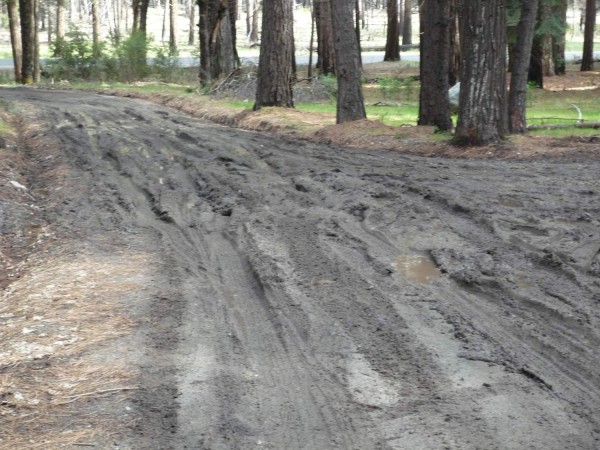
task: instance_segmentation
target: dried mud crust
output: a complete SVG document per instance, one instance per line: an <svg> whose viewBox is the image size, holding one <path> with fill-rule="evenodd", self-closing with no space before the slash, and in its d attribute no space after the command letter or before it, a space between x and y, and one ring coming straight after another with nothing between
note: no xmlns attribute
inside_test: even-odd
<svg viewBox="0 0 600 450"><path fill-rule="evenodd" d="M0 96L18 105L30 105L47 123L40 136L59 150L70 183L51 195L56 206L45 219L61 237L27 267L20 280L37 280L51 267L63 290L40 283L39 309L50 330L56 315L53 298L91 319L68 340L105 323L119 335L91 332L87 336L106 335L107 339L55 356L47 379L64 377L61 364L80 357L87 367L104 367L106 384L57 395L70 406L60 416L66 421L84 410L86 418L99 411L103 422L91 422L94 432L74 442L105 448L247 448L366 449L444 448L457 449L596 449L600 442L600 345L598 304L600 300L600 204L597 154L583 152L518 160L425 157L378 149L351 148L221 127L148 102L83 93L14 89L0 91ZM30 288L16 281L5 290L2 306L12 305L17 294ZM22 310L12 330L27 326L32 314ZM94 322L87 313L96 301L103 315ZM13 382L32 372L10 372Z"/></svg>

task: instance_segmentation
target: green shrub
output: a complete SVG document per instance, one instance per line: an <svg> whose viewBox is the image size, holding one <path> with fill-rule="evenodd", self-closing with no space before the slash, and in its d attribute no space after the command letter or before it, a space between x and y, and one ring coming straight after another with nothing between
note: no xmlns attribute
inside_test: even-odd
<svg viewBox="0 0 600 450"><path fill-rule="evenodd" d="M170 51L169 46L165 45L155 49L155 57L152 64L152 72L158 76L161 81L166 82L180 82L184 77L182 68L177 57L170 56Z"/></svg>
<svg viewBox="0 0 600 450"><path fill-rule="evenodd" d="M149 67L147 63L147 56L149 45L151 41L143 32L134 32L128 37L120 41L115 50L116 57L118 61L119 73L121 80L129 82L140 80L149 74Z"/></svg>
<svg viewBox="0 0 600 450"><path fill-rule="evenodd" d="M402 86L402 81L397 78L384 77L379 79L379 88L383 99L390 100L395 100L399 98Z"/></svg>
<svg viewBox="0 0 600 450"><path fill-rule="evenodd" d="M416 91L415 82L412 77L408 77L400 79L393 77L384 77L379 80L379 88L383 99L388 100L403 100L407 101L414 100L414 95Z"/></svg>
<svg viewBox="0 0 600 450"><path fill-rule="evenodd" d="M338 88L336 75L329 74L318 77L320 82L330 99L335 99L337 96Z"/></svg>
<svg viewBox="0 0 600 450"><path fill-rule="evenodd" d="M89 79L96 70L97 62L93 55L92 44L87 34L81 31L76 28L72 28L66 35L64 39L57 39L51 46L51 50L55 58L49 61L44 71L46 76L58 79L66 79L70 80L79 79Z"/></svg>
<svg viewBox="0 0 600 450"><path fill-rule="evenodd" d="M87 34L73 27L66 35L64 39L58 39L50 46L54 58L47 62L43 72L46 77L57 79L66 79L71 81L82 80L114 80L130 82L142 79L149 74L149 67L146 60L150 40L142 33L135 33L127 38L116 41L112 48L107 48L106 44L101 44L99 57L94 56L92 42ZM161 68L166 74L167 68L164 61Z"/></svg>

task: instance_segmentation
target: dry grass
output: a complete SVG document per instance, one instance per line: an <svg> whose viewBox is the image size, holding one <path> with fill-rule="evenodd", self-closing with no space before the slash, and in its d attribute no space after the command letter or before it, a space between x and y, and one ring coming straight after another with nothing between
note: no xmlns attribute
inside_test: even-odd
<svg viewBox="0 0 600 450"><path fill-rule="evenodd" d="M25 216L16 215L11 229L1 235L0 275L0 450L83 448L87 447L106 448L108 443L135 420L125 401L137 390L135 364L124 356L115 361L115 344L119 338L131 334L136 326L129 312L146 285L152 263L150 256L105 244L102 250L58 234L41 216L41 204L47 210L63 199L56 193L68 187L68 171L54 143L46 136L41 140L44 125L37 123L15 122L16 134L7 139L12 148L0 151L0 175L28 186L34 178L36 187L31 192L32 198L4 183L0 183L0 201L4 201L5 212L25 211Z"/></svg>
<svg viewBox="0 0 600 450"><path fill-rule="evenodd" d="M123 405L123 422L116 424L114 414L102 415L102 409L113 410L135 388L134 380L136 375L124 360L109 364L94 356L94 352L101 344L129 334L136 325L126 314L127 299L145 284L145 268L149 267L148 257L142 254L98 255L80 254L74 257L65 253L48 260L36 261L31 270L8 287L0 298L0 340L3 344L0 356L0 415L3 425L0 431L0 449L58 448L79 443L107 442L108 430L116 432L130 421Z"/></svg>

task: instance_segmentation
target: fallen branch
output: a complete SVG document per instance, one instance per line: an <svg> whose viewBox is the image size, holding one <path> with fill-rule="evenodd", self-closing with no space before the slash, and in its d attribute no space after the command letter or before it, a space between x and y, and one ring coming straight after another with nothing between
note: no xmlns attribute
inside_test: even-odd
<svg viewBox="0 0 600 450"><path fill-rule="evenodd" d="M527 128L529 130L544 130L549 129L572 128L587 128L596 129L600 128L600 122L581 122L583 123L567 124L563 123L559 124L552 124L528 125Z"/></svg>
<svg viewBox="0 0 600 450"><path fill-rule="evenodd" d="M210 94L214 94L215 92L219 91L222 86L227 82L237 73L238 73L239 69L235 69L230 73L229 73L227 77L220 82L217 86L210 91Z"/></svg>

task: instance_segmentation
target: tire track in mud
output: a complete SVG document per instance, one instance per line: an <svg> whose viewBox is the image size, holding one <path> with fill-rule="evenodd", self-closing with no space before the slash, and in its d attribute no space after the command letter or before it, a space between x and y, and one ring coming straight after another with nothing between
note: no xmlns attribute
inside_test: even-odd
<svg viewBox="0 0 600 450"><path fill-rule="evenodd" d="M594 277L593 241L598 237L599 204L597 179L598 160L588 164L544 162L471 162L417 158L385 153L345 150L236 131L202 123L146 103L74 93L27 92L25 100L39 106L83 180L81 196L65 207L64 226L78 233L135 236L157 252L163 262L157 269L156 286L162 294L137 312L149 319L140 331L142 389L133 404L142 419L128 439L130 446L158 445L162 448L485 448L594 449L598 443L598 284ZM435 263L443 273L428 282L417 281L401 270L398 258L415 255ZM4 95L23 100L18 90ZM571 179L570 187L553 188Z"/></svg>
<svg viewBox="0 0 600 450"><path fill-rule="evenodd" d="M462 301L467 322L484 324L477 331L480 337L492 343L496 353L506 347L510 350L503 356L462 355L470 359L481 359L506 366L512 371L539 382L544 388L550 386L535 373L549 373L551 377L557 376L559 389L563 399L574 403L575 408L590 419L594 417L594 412L581 407L585 402L585 397L590 395L595 398L597 394L596 376L592 368L598 357L594 354L598 337L589 327L590 315L570 318L583 305L569 305L575 307L570 312L564 313L552 306L545 306L546 300L541 300L546 292L537 295L538 299L531 302L526 296L515 297L515 289L505 286L506 282L499 282L494 273L472 280L464 279L456 273L452 276L461 284L475 287L461 286L459 292L472 296L469 303ZM501 247L511 243L490 236L486 221L478 217L469 217L476 214L459 203L449 206L447 199L437 199L446 215L450 212L450 217L445 219L451 224L462 223L455 228L463 229L463 234L484 234L486 238L478 241L472 236L467 239L484 248L491 245ZM523 320L515 327L510 320L497 327L490 327L489 315L496 317L511 314L501 307L502 303L517 313L523 313L518 301L530 307L529 320L544 329L538 333L545 337L558 333L558 340L544 342L530 332L518 333ZM594 298L593 292L578 285L578 280L568 273L559 275L564 279L558 286L575 293L576 298ZM556 283L557 273L545 274L543 260L536 276ZM472 308L468 315L469 305L488 298L488 308ZM529 368L529 358L536 354L547 355L540 361L533 363L534 371ZM353 210L358 212L364 221L364 203ZM583 378L585 382L578 385L572 381L580 380L582 372L587 374ZM576 339L580 339L584 336L584 345L577 345ZM519 258L526 257L518 250L514 250ZM525 343L525 348L532 346L528 351L518 350ZM426 193L425 198L431 203L431 194ZM590 311L589 305L584 305L582 309ZM498 259L505 259L506 255L501 254ZM521 339L513 339L514 332ZM456 295L457 304L462 299ZM554 366L550 371L547 365ZM509 300L505 296L514 298Z"/></svg>
<svg viewBox="0 0 600 450"><path fill-rule="evenodd" d="M578 285L578 280L569 271L565 273L554 267L549 267L536 257L534 267L528 270L547 286L530 300L527 295L517 294L511 272L505 270L503 274L488 263L487 273L476 258L487 257L490 262L508 260L511 255L497 250L503 247L514 247L511 243L493 235L487 220L481 218L481 214L459 203L454 203L442 194L432 194L431 190L412 183L402 195L410 197L421 197L438 210L436 214L466 241L476 248L494 250L469 255L462 261L447 261L458 255L443 248L430 252L440 267L459 283L459 296L442 306L441 310L455 325L460 338L468 342L465 335L467 330L492 343L497 355L480 355L467 353L464 357L488 361L507 366L510 370L536 380L546 387L551 386L535 373L548 374L563 399L574 403L575 408L592 418L596 411L580 407L585 404L587 396L597 397L597 378L593 368L598 356L596 350L598 337L589 326L595 318L591 304L568 304L568 311L561 304L566 297L557 305L552 300L560 296L549 291L557 286L579 299L594 299L594 292ZM518 259L530 259L528 254L513 248ZM460 330L461 321L470 325L466 330ZM499 322L499 327L489 321L490 316ZM458 272L452 264L462 266ZM509 316L507 321L498 320L504 316ZM531 329L521 332L523 325ZM454 303L461 306L447 308ZM518 315L527 317L515 320ZM466 293L468 302L462 299ZM534 324L536 329L527 326ZM562 278L561 283L555 282Z"/></svg>

